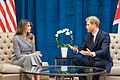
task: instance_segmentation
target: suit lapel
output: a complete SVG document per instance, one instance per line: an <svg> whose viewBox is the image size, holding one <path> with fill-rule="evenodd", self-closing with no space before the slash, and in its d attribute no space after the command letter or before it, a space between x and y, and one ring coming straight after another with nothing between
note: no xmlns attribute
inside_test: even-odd
<svg viewBox="0 0 120 80"><path fill-rule="evenodd" d="M101 35L101 30L99 30L95 40L94 47L95 47L99 40Z"/></svg>
<svg viewBox="0 0 120 80"><path fill-rule="evenodd" d="M30 42L29 42L22 36L20 36L20 38L23 42L29 46L32 46Z"/></svg>

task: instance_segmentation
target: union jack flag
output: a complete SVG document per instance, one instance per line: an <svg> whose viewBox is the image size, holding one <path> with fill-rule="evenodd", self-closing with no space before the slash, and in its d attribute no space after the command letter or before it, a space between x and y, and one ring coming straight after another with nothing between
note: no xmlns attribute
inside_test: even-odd
<svg viewBox="0 0 120 80"><path fill-rule="evenodd" d="M118 3L115 16L114 19L113 25L119 24L118 25L118 32L120 35L120 0L118 0Z"/></svg>

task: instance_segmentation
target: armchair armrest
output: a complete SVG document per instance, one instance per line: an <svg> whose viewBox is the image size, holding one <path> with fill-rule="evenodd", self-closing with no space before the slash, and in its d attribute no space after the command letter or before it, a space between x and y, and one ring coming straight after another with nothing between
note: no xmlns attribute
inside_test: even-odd
<svg viewBox="0 0 120 80"><path fill-rule="evenodd" d="M42 66L49 66L48 62L41 62Z"/></svg>

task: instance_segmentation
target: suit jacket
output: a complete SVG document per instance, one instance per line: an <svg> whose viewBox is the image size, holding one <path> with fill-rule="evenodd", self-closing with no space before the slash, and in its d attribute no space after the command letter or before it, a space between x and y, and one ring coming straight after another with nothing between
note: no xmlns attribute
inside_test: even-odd
<svg viewBox="0 0 120 80"><path fill-rule="evenodd" d="M31 43L25 39L22 35L15 35L13 39L13 43L14 51L15 55L13 57L13 61L14 59L17 60L24 56L32 53L35 52L35 44L33 43Z"/></svg>
<svg viewBox="0 0 120 80"><path fill-rule="evenodd" d="M95 52L96 56L95 55L95 60L101 60L105 65L106 71L109 72L110 72L112 65L113 65L112 58L110 55L110 50L109 52L110 46L110 38L109 34L101 30L99 30L97 34L93 48L93 49L90 51ZM90 49L91 47L90 46L92 35L91 37L92 34L91 33L87 35L84 40L83 44L80 48L80 50L86 50L86 48Z"/></svg>

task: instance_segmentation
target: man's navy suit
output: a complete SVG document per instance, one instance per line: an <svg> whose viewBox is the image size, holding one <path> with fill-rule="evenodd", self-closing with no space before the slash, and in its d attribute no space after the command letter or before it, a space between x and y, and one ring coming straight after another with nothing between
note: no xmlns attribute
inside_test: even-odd
<svg viewBox="0 0 120 80"><path fill-rule="evenodd" d="M91 52L95 52L96 56L94 57L94 61L92 62L93 64L91 66L96 67L98 67L106 69L107 72L110 72L111 68L113 64L112 59L110 55L110 50L109 52L110 46L110 38L109 34L101 30L99 30L96 37L94 45L92 48L92 50L90 45L92 38L92 34L91 33L86 36L85 37L83 44L80 48L79 50L86 50L87 48L91 50ZM89 59L91 58L86 59L84 58L76 58L73 60L73 64L77 66L90 66L90 61Z"/></svg>

